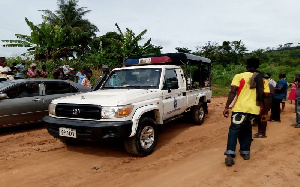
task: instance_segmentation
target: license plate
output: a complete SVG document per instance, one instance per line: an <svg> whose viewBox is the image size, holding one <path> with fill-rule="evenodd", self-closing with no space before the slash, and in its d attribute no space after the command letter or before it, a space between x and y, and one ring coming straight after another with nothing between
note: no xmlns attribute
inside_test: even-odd
<svg viewBox="0 0 300 187"><path fill-rule="evenodd" d="M74 138L76 138L76 129L67 128L61 127L59 129L59 134L60 136L64 136Z"/></svg>

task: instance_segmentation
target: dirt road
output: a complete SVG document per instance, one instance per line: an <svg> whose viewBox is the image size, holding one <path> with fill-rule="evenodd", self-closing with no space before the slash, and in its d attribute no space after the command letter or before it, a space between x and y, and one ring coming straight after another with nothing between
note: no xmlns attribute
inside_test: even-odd
<svg viewBox="0 0 300 187"><path fill-rule="evenodd" d="M299 186L300 180L300 129L296 129L290 126L295 120L294 105L286 104L285 110L282 114L282 122L269 122L267 130L267 138L254 139L251 149L251 159L245 161L238 155L234 166L226 167L224 163L225 156L223 154L225 150L230 119L223 118L222 113L226 99L225 97L213 98L209 106L209 113L203 125L199 126L185 123L183 120L167 125L160 136L158 146L153 154L143 158L133 157L127 154L121 142L107 142L89 145L85 143L74 146L66 146L58 140L49 135L43 127L26 128L16 131L16 129L1 130L0 137L0 186L111 186ZM253 133L257 133L257 127L253 127Z"/></svg>

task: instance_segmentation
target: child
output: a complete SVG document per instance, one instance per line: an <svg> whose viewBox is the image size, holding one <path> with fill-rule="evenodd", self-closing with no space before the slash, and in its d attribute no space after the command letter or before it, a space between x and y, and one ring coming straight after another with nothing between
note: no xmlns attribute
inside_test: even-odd
<svg viewBox="0 0 300 187"><path fill-rule="evenodd" d="M292 104L293 99L295 102L296 95L297 83L298 85L297 81L294 80L293 84L292 82L291 84L291 88L288 98L289 101L290 99L291 103Z"/></svg>

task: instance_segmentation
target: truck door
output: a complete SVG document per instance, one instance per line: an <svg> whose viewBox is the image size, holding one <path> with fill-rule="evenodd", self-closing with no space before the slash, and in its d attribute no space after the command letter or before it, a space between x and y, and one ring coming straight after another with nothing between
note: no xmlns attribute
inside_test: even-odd
<svg viewBox="0 0 300 187"><path fill-rule="evenodd" d="M165 72L164 80L163 93L163 119L167 119L175 116L182 113L185 109L185 107L184 109L186 97L185 90L184 88L180 88L180 86L176 69L166 69Z"/></svg>

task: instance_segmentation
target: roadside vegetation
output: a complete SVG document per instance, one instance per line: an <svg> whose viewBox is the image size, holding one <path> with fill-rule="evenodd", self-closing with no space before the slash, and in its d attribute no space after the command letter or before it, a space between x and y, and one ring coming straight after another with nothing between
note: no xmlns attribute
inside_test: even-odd
<svg viewBox="0 0 300 187"><path fill-rule="evenodd" d="M20 34L15 34L16 39L2 39L6 44L2 47L27 47L27 53L17 57L6 57L7 61L10 67L13 62L20 63L21 59L25 60L28 67L33 62L37 63L37 69L41 69L43 63L51 73L58 66L64 65L66 62L77 71L85 67L90 66L93 71L92 81L94 84L101 74L101 69L102 65L109 65L110 68L121 67L126 59L131 56L161 54L162 46L156 46L151 43L151 38L146 41L143 39L147 32L147 28L138 34L128 28L122 30L118 23L111 23L115 24L117 32L113 31L107 33L101 36L96 36L100 29L88 20L83 17L92 10L87 10L86 7L79 7L79 0L59 0L57 4L59 8L55 11L47 10L41 10L43 22L39 24L35 24L26 18L25 21L31 31L30 35ZM203 56L212 60L212 79L214 96L227 96L231 81L235 74L245 71L245 63L248 58L253 57L259 58L261 62L260 71L266 73L270 73L272 78L277 81L280 72L287 72L287 82L292 82L296 74L300 74L300 45L293 46L293 43L288 43L271 48L259 49L250 52L242 41L224 41L220 44L217 42L208 41L204 46L199 46L194 50L189 49L182 46L174 48L179 52L183 52ZM53 75L50 73L49 79Z"/></svg>

